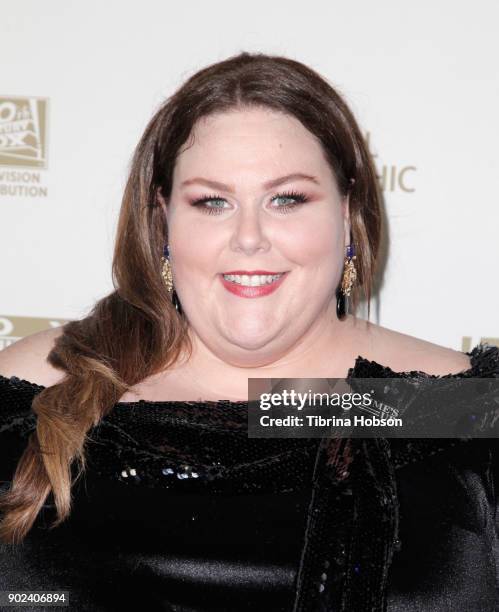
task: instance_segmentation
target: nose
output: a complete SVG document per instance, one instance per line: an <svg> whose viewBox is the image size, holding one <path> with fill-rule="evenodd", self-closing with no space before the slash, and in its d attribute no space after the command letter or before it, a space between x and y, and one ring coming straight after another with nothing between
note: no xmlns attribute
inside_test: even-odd
<svg viewBox="0 0 499 612"><path fill-rule="evenodd" d="M249 254L259 251L267 251L270 247L270 242L268 238L258 210L249 207L240 209L238 216L234 220L234 226L230 242L230 246L233 251Z"/></svg>

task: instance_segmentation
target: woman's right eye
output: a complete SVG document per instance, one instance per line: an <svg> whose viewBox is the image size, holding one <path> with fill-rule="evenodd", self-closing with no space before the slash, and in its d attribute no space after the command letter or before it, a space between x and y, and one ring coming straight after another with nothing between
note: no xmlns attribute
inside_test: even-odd
<svg viewBox="0 0 499 612"><path fill-rule="evenodd" d="M218 196L215 195L211 196L206 196L195 200L191 202L192 206L199 207L201 211L207 214L219 214L224 209L223 205L226 201L222 198ZM211 205L212 203L220 204L222 205Z"/></svg>

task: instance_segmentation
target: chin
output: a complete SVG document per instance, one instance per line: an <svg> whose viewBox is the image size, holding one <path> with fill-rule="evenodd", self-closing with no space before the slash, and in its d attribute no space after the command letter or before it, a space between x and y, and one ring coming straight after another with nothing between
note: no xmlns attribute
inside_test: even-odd
<svg viewBox="0 0 499 612"><path fill-rule="evenodd" d="M262 328L258 325L258 329L253 328L249 329L247 328L239 330L225 330L224 337L232 344L242 349L253 351L264 347L276 337L279 332L277 329L273 332L270 331L268 327Z"/></svg>

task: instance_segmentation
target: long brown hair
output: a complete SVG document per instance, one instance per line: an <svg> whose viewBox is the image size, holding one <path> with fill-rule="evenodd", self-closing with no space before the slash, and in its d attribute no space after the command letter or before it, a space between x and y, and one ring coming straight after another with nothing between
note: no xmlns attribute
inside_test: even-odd
<svg viewBox="0 0 499 612"><path fill-rule="evenodd" d="M181 146L186 143L199 119L213 113L253 106L265 107L287 113L297 118L321 143L342 195L349 194L352 237L357 256L358 283L353 289L351 305L354 314L362 297L367 300L369 317L370 301L381 230L380 198L378 182L368 149L353 115L342 98L328 82L311 68L288 58L257 53L243 52L198 71L161 105L150 121L134 153L120 211L112 268L114 291L99 301L84 319L66 323L48 356L49 364L67 373L61 383L44 389L35 396L31 407L37 415L37 425L16 468L11 487L0 499L0 510L4 515L0 527L0 540L9 543L21 542L32 527L49 494L53 495L57 516L51 527L55 527L69 516L71 508L71 485L84 473L87 432L105 416L128 389L147 377L169 368L184 352L191 353L187 321L175 309L161 277L161 256L169 235L166 219L158 198L158 189L167 202L170 197L175 160ZM79 469L72 482L72 464Z"/></svg>

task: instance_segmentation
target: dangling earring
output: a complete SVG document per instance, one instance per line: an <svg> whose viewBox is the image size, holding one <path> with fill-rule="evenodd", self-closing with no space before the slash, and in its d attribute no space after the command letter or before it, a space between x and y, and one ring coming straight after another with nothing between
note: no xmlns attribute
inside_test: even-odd
<svg viewBox="0 0 499 612"><path fill-rule="evenodd" d="M169 259L169 251L168 246L169 245L165 244L162 258L161 259L162 267L162 271L161 273L166 285L168 293L170 294L172 301L176 309L179 314L183 314L178 296L173 286L173 278L171 265Z"/></svg>
<svg viewBox="0 0 499 612"><path fill-rule="evenodd" d="M357 279L357 271L354 264L356 257L353 244L346 246L346 256L344 262L344 270L341 284L337 291L337 316L341 321L345 318L347 309L346 298L350 297L350 293L353 285Z"/></svg>

